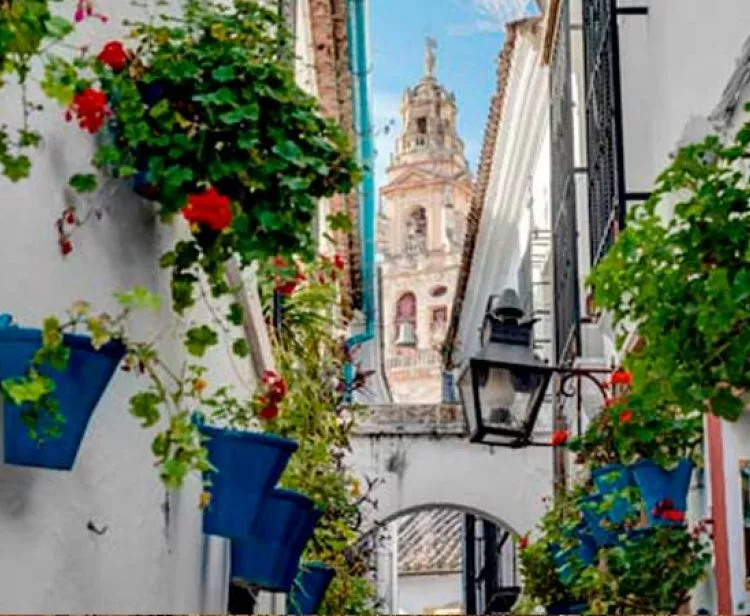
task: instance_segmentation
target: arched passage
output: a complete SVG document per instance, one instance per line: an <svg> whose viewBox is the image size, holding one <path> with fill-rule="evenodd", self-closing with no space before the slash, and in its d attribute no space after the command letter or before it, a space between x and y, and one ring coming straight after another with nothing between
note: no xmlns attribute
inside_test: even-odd
<svg viewBox="0 0 750 616"><path fill-rule="evenodd" d="M513 588L517 598L519 579L517 550L511 531L496 517L459 503L436 503L400 510L386 518L363 539L370 548L372 571L381 601L391 613L413 614L420 613L483 613L498 601Z"/></svg>
<svg viewBox="0 0 750 616"><path fill-rule="evenodd" d="M378 478L379 483L372 494L379 504L376 510L368 513L363 525L365 532L382 522L407 512L438 505L457 506L468 512L474 512L515 533L524 534L545 512L545 498L552 494L552 455L548 448L503 449L471 444L462 434L370 434L354 436L349 462L350 467L361 477Z"/></svg>

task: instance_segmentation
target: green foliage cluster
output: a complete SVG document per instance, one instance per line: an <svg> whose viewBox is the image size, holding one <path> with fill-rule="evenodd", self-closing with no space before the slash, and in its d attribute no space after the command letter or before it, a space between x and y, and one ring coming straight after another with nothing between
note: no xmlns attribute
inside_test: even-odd
<svg viewBox="0 0 750 616"><path fill-rule="evenodd" d="M75 94L95 86L106 94L112 114L109 126L110 136L98 147L93 163L118 178L135 178L140 185L146 184L149 196L160 203L162 218L167 219L184 208L189 196L211 186L233 201L234 216L230 227L220 233L197 228L192 239L180 242L161 261L173 273L173 304L180 313L195 302L196 280L205 272L215 296L227 293L223 263L234 257L244 266L277 255L297 255L309 261L316 251L313 223L319 199L351 191L359 179L359 171L345 132L336 123L321 116L317 101L295 83L292 37L277 14L253 0L187 0L180 16L157 14L147 21L130 24L129 40L135 41L127 68L117 71L90 57L48 64L45 91L67 106ZM79 173L71 181L76 188L89 191L95 187L94 176Z"/></svg>
<svg viewBox="0 0 750 616"><path fill-rule="evenodd" d="M362 508L373 504L369 495L371 484L364 486L345 464L345 458L350 446L350 437L364 408L345 401L352 388L343 382L344 365L352 359L344 344L344 325L337 309L336 287L326 279L311 278L285 298L282 330L276 334L275 355L278 370L288 385L288 393L278 418L264 424L265 429L296 440L299 446L281 480L281 485L308 495L324 513L302 560L323 562L337 571L320 612L326 614L363 614L372 612L375 598L374 589L368 578L370 563L368 550L360 543Z"/></svg>
<svg viewBox="0 0 750 616"><path fill-rule="evenodd" d="M33 61L41 55L45 61L51 58L49 51L53 45L60 42L72 32L73 26L68 20L52 14L50 8L52 4L59 4L63 0L25 0L21 1L1 0L0 5L0 92L11 80L11 85L18 85L21 91L21 114L23 118L22 128L12 132L6 124L0 125L0 167L4 176L13 181L18 181L28 176L31 168L31 160L26 152L40 143L41 135L30 125L30 116L36 111L41 110L43 106L29 99L28 86Z"/></svg>
<svg viewBox="0 0 750 616"><path fill-rule="evenodd" d="M647 201L630 212L627 227L590 276L597 305L612 312L615 322L635 326L645 343L626 360L635 377L633 395L640 395L644 408L656 403L672 405L686 413L707 411L733 421L746 409L750 384L750 360L746 351L750 346L750 189L746 160L750 155L750 122L740 129L734 140L725 145L716 135L680 150L669 167L658 177L655 190Z"/></svg>

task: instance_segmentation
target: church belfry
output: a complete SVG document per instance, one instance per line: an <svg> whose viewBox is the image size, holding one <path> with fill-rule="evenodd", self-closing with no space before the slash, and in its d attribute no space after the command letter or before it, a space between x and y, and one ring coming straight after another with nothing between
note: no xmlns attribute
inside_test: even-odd
<svg viewBox="0 0 750 616"><path fill-rule="evenodd" d="M396 401L404 403L438 403L441 397L440 350L446 331L461 258L465 218L470 206L472 186L463 143L457 132L457 105L455 96L440 84L436 78L437 60L437 42L429 38L426 42L423 75L417 84L404 90L401 106L401 131L394 143L385 185L380 187L379 247L382 258L383 319L386 372Z"/></svg>

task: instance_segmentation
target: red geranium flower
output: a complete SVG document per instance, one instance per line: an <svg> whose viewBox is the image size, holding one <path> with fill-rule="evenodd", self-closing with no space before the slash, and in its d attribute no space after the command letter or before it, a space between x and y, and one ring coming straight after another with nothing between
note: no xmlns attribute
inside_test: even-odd
<svg viewBox="0 0 750 616"><path fill-rule="evenodd" d="M529 544L529 539L528 535L524 535L519 538L518 545L520 550L523 550L527 548Z"/></svg>
<svg viewBox="0 0 750 616"><path fill-rule="evenodd" d="M111 114L105 93L99 90L93 88L89 88L75 96L73 101L66 113L66 117L67 121L71 121L75 115L81 128L93 134L100 130L106 118Z"/></svg>
<svg viewBox="0 0 750 616"><path fill-rule="evenodd" d="M112 41L107 43L97 57L97 60L103 64L111 68L113 71L118 72L125 68L128 62L128 55L123 44L118 41Z"/></svg>
<svg viewBox="0 0 750 616"><path fill-rule="evenodd" d="M270 399L275 402L281 402L286 395L287 389L285 381L279 374L273 371L266 371L263 375L262 380L267 388L267 392Z"/></svg>
<svg viewBox="0 0 750 616"><path fill-rule="evenodd" d="M345 262L343 258L338 253L334 255L332 263L334 268L343 271L345 267Z"/></svg>
<svg viewBox="0 0 750 616"><path fill-rule="evenodd" d="M610 384L613 385L632 386L632 374L629 372L622 369L618 369L611 375L610 380Z"/></svg>
<svg viewBox="0 0 750 616"><path fill-rule="evenodd" d="M684 522L685 518L685 513L676 509L675 508L672 499L663 499L657 503L652 512L652 515L657 518L680 523Z"/></svg>
<svg viewBox="0 0 750 616"><path fill-rule="evenodd" d="M620 422L623 423L627 423L631 421L633 417L633 412L628 409L620 413L619 418Z"/></svg>
<svg viewBox="0 0 750 616"><path fill-rule="evenodd" d="M213 186L202 193L190 195L188 199L188 203L182 210L183 215L187 221L193 224L203 224L215 231L221 231L231 224L232 218L231 202L229 198L220 194Z"/></svg>
<svg viewBox="0 0 750 616"><path fill-rule="evenodd" d="M557 430L552 434L551 441L551 445L555 447L564 445L568 440L570 436L570 432L565 430Z"/></svg>
<svg viewBox="0 0 750 616"><path fill-rule="evenodd" d="M279 412L277 404L268 400L261 396L261 401L263 405L258 415L260 419L269 420L276 418Z"/></svg>

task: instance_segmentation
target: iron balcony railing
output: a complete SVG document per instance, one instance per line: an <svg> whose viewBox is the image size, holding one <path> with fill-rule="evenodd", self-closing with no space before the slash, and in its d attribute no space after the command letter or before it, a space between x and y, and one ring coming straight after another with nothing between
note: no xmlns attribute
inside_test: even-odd
<svg viewBox="0 0 750 616"><path fill-rule="evenodd" d="M554 304L555 340L555 358L559 363L578 352L580 331L576 210L573 111L571 89L570 33L568 0L563 0L560 9L556 43L551 61L550 81L551 101L550 115L551 131L551 204L553 227Z"/></svg>
<svg viewBox="0 0 750 616"><path fill-rule="evenodd" d="M618 230L625 225L625 185L624 181L620 71L616 0L583 0L583 34L585 54L585 68L588 175L590 244L592 264L596 264L610 247Z"/></svg>

